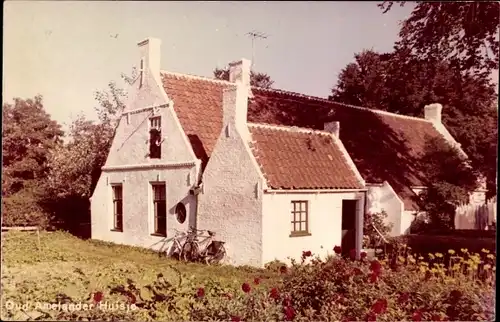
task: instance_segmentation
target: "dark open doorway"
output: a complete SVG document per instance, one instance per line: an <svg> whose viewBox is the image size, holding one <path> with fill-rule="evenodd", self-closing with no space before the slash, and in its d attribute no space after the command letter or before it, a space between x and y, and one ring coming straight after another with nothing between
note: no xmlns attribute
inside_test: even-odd
<svg viewBox="0 0 500 322"><path fill-rule="evenodd" d="M342 200L342 239L341 243L342 251L343 255L348 255L350 250L355 248L356 224L356 216L357 206L358 200Z"/></svg>

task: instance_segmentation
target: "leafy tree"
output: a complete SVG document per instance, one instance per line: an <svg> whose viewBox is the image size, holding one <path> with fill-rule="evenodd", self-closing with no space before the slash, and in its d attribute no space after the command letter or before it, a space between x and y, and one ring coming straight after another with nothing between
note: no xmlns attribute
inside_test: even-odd
<svg viewBox="0 0 500 322"><path fill-rule="evenodd" d="M44 215L41 200L43 193L42 184L47 177L49 170L48 158L51 151L61 144L62 131L60 125L46 113L41 96L37 96L32 99L26 99L14 98L14 104L4 104L2 112L3 120L2 135L3 139L2 150L3 157L2 188L3 221L4 225L42 225L47 223L48 217Z"/></svg>
<svg viewBox="0 0 500 322"><path fill-rule="evenodd" d="M420 163L423 167L423 172L426 176L427 180L427 188L420 195L417 201L421 210L426 212L430 219L431 227L442 229L453 229L455 210L458 205L469 201L469 196L478 187L477 175L471 166L469 161L465 159L461 156L456 148L444 143L442 140L434 139L428 139L424 152L422 153Z"/></svg>
<svg viewBox="0 0 500 322"><path fill-rule="evenodd" d="M98 115L99 122L91 121L80 115L73 121L70 127L68 143L55 149L51 155L49 162L51 168L50 175L46 183L48 193L46 198L50 200L51 207L57 218L65 228L72 230L79 229L79 223L89 223L90 198L100 176L102 167L105 163L118 122L119 116L124 107L124 101L127 96L126 91L114 82L110 82L107 89L96 92L95 97L99 104L95 109ZM135 69L131 76L122 75L124 82L131 84L135 78Z"/></svg>
<svg viewBox="0 0 500 322"><path fill-rule="evenodd" d="M370 50L363 51L355 56L355 62L348 65L341 71L337 85L332 90L331 99L345 103L390 111L396 113L422 117L425 105L436 102L443 104L443 122L471 159L474 167L486 175L488 180L488 190L491 195L496 194L496 181L497 114L495 89L487 77L479 75L463 75L449 63L425 60L413 55L409 50L399 49L394 52L381 54Z"/></svg>
<svg viewBox="0 0 500 322"><path fill-rule="evenodd" d="M466 72L482 73L488 75L491 71L499 68L500 52L498 34L500 19L500 4L496 2L428 2L418 1L409 18L403 21L399 35L400 39L396 46L403 48L409 48L422 59L439 60L445 59L452 63L454 67ZM393 3L397 2L402 6L406 5L406 1L385 1L378 5L385 13L392 9Z"/></svg>
<svg viewBox="0 0 500 322"><path fill-rule="evenodd" d="M253 86L267 89L272 88L273 83L275 82L271 80L270 76L264 73L260 73L251 71L250 78L251 86ZM225 68L221 69L217 68L213 71L215 79L225 80L229 81L229 68Z"/></svg>

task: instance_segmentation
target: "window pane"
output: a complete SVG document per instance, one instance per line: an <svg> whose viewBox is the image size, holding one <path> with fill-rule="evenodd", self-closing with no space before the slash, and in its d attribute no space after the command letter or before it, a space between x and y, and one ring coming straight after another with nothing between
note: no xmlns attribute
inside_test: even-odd
<svg viewBox="0 0 500 322"><path fill-rule="evenodd" d="M293 222L291 224L291 231L294 231L295 230L295 226Z"/></svg>
<svg viewBox="0 0 500 322"><path fill-rule="evenodd" d="M305 211L301 213L301 220L302 222L306 222L307 220L307 214Z"/></svg>
<svg viewBox="0 0 500 322"><path fill-rule="evenodd" d="M166 203L163 201L157 203L157 216L160 217L166 217Z"/></svg>
<svg viewBox="0 0 500 322"><path fill-rule="evenodd" d="M122 220L123 218L121 214L117 214L119 215L116 215L115 223L115 227L116 229L120 229L121 231L122 227Z"/></svg>
<svg viewBox="0 0 500 322"><path fill-rule="evenodd" d="M305 231L306 229L306 223L305 222L301 222L300 227L300 231Z"/></svg>
<svg viewBox="0 0 500 322"><path fill-rule="evenodd" d="M158 217L158 221L157 233L164 234L166 233L166 217Z"/></svg>

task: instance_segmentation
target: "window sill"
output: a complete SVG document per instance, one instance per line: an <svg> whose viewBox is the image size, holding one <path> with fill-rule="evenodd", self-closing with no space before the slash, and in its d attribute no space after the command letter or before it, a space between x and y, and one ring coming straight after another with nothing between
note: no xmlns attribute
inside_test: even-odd
<svg viewBox="0 0 500 322"><path fill-rule="evenodd" d="M109 230L112 232L123 232L123 229L118 229L114 228L114 229Z"/></svg>
<svg viewBox="0 0 500 322"><path fill-rule="evenodd" d="M167 236L166 232L165 234L157 233L152 233L151 236L158 237L167 237Z"/></svg>
<svg viewBox="0 0 500 322"><path fill-rule="evenodd" d="M311 236L311 233L307 232L291 232L289 236L290 237L300 237Z"/></svg>

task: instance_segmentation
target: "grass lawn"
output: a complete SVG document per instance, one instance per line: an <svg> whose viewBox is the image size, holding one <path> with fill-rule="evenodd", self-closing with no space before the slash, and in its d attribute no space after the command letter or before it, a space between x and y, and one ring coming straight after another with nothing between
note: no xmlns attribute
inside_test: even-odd
<svg viewBox="0 0 500 322"><path fill-rule="evenodd" d="M218 266L208 266L201 264L185 263L159 256L158 253L145 249L89 240L82 240L64 232L40 232L40 250L37 246L37 237L35 233L10 231L2 234L2 320L6 320L5 311L5 303L9 300L18 304L29 302L52 302L69 297L73 302L88 301L91 293L124 284L130 279L138 286L150 284L154 281L159 273L163 274L166 280L172 283L178 283L179 275L176 270L202 285L210 280L216 280L225 285L239 287L244 281L251 281L257 277L261 278L264 287L278 281L278 275L268 270L262 270L246 267ZM19 318L26 319L20 314Z"/></svg>

